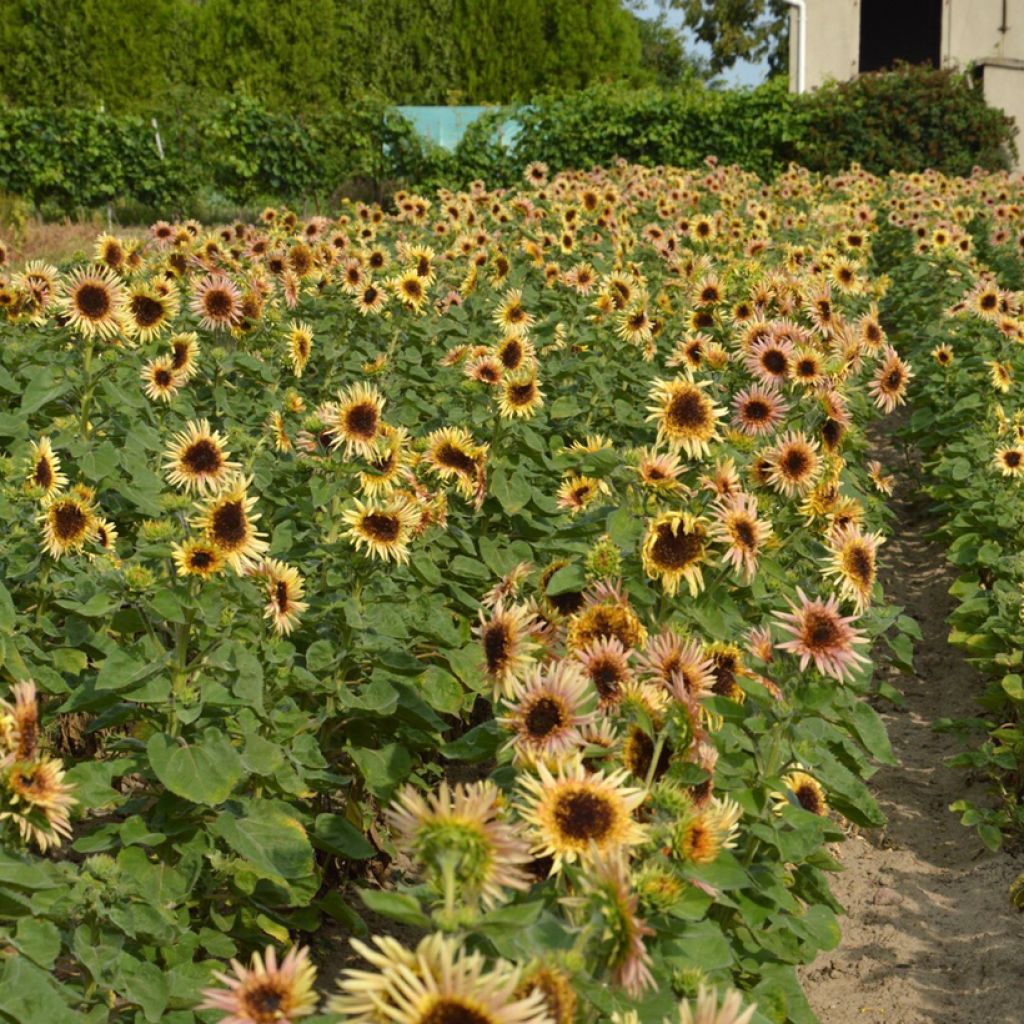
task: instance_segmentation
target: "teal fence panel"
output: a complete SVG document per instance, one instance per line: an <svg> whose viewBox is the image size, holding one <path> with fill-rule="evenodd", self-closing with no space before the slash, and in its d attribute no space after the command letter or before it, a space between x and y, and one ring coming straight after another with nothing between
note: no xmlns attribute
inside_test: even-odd
<svg viewBox="0 0 1024 1024"><path fill-rule="evenodd" d="M448 150L454 150L469 125L484 113L494 108L479 106L413 106L397 106L398 113L411 122L419 135ZM514 137L517 127L515 121L509 120L500 129L501 141L507 145Z"/></svg>

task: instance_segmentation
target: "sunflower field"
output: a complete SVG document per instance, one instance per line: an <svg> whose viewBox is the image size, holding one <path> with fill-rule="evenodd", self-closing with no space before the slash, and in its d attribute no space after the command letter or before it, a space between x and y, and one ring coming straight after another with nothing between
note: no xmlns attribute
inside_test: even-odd
<svg viewBox="0 0 1024 1024"><path fill-rule="evenodd" d="M630 166L555 174L535 162L519 188L396 195L392 210L347 203L333 220L268 207L257 224L155 223L144 240L99 237L92 258L64 266L8 264L0 281L0 497L6 528L0 588L0 934L0 1018L16 1022L352 1021L367 1024L813 1023L794 970L841 939L829 881L845 831L883 824L866 781L892 754L875 705L900 698L876 667L910 668L917 628L877 583L895 478L872 454L878 432L897 431L926 451L926 483L963 573L954 637L996 672L990 732L965 758L990 770L1007 795L1001 810L963 808L995 844L1017 815L1024 728L1008 709L1024 706L1019 636L1024 415L1010 400L1021 359L1020 186L1002 174L819 177L794 166L770 182L712 159L696 170Z"/></svg>

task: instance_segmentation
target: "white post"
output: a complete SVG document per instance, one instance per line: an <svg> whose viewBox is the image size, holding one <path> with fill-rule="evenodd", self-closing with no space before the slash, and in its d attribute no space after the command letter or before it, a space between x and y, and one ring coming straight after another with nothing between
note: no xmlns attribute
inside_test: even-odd
<svg viewBox="0 0 1024 1024"><path fill-rule="evenodd" d="M154 117L150 120L154 131L155 141L158 153L161 160L164 160L164 151L158 125L157 119Z"/></svg>
<svg viewBox="0 0 1024 1024"><path fill-rule="evenodd" d="M798 32L797 45L797 75L796 90L799 95L806 91L806 48L807 14L806 0L784 0L788 5L796 9L797 13Z"/></svg>

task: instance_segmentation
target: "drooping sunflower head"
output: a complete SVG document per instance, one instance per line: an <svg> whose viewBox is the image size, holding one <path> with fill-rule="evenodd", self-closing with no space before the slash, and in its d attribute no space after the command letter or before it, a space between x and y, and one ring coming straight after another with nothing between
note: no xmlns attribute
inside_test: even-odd
<svg viewBox="0 0 1024 1024"><path fill-rule="evenodd" d="M680 860L699 865L713 863L724 849L735 847L739 819L742 815L741 807L733 801L714 798L707 807L696 809L677 823L674 830L674 852Z"/></svg>
<svg viewBox="0 0 1024 1024"><path fill-rule="evenodd" d="M169 483L190 492L217 492L239 468L238 464L230 461L225 438L219 432L211 431L208 420L189 421L185 430L176 435L165 451L165 469Z"/></svg>
<svg viewBox="0 0 1024 1024"><path fill-rule="evenodd" d="M313 344L313 331L308 323L294 321L290 324L287 340L287 347L288 357L296 377L301 377L310 357Z"/></svg>
<svg viewBox="0 0 1024 1024"><path fill-rule="evenodd" d="M740 702L745 701L745 694L737 680L744 670L741 649L736 644L717 642L707 646L705 653L711 663L713 680L711 687L711 693Z"/></svg>
<svg viewBox="0 0 1024 1024"><path fill-rule="evenodd" d="M264 614L279 635L289 635L297 625L300 617L308 608L308 603L302 600L304 593L304 586L301 576L295 568L275 559L269 558L264 560L259 570L265 581L267 600Z"/></svg>
<svg viewBox="0 0 1024 1024"><path fill-rule="evenodd" d="M50 439L42 436L39 441L31 444L27 485L41 492L41 497L45 500L60 492L67 485L67 476L61 472L60 459L54 451Z"/></svg>
<svg viewBox="0 0 1024 1024"><path fill-rule="evenodd" d="M183 382L192 379L198 371L197 359L200 349L198 337L194 332L186 332L173 335L169 340L170 350L170 368L177 377Z"/></svg>
<svg viewBox="0 0 1024 1024"><path fill-rule="evenodd" d="M40 735L39 714L35 683L30 680L14 684L11 693L13 704L5 700L0 700L0 738L7 755L16 762L26 762L34 760L39 751ZM9 758L0 758L0 765Z"/></svg>
<svg viewBox="0 0 1024 1024"><path fill-rule="evenodd" d="M810 813L820 816L827 816L828 806L823 786L813 777L803 770L795 770L782 777L782 781L786 791L773 794L773 801L778 809L793 803Z"/></svg>
<svg viewBox="0 0 1024 1024"><path fill-rule="evenodd" d="M647 525L641 551L644 568L649 577L660 581L667 594L673 595L677 592L680 582L686 580L691 596L696 596L703 588L702 564L705 557L708 535L705 521L690 514L668 511L660 514Z"/></svg>
<svg viewBox="0 0 1024 1024"><path fill-rule="evenodd" d="M465 427L446 427L433 431L427 438L427 449L424 459L443 480L455 480L459 490L466 497L472 496L478 488L481 472L487 451L487 446L477 444Z"/></svg>
<svg viewBox="0 0 1024 1024"><path fill-rule="evenodd" d="M602 638L615 638L627 649L642 647L647 638L647 630L637 614L625 598L613 596L592 596L588 593L587 602L581 610L571 616L567 629L566 645L570 651L580 651Z"/></svg>

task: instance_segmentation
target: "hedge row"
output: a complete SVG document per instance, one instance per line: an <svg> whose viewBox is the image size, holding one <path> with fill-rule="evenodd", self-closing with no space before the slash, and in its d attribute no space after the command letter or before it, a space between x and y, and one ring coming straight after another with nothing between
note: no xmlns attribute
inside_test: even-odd
<svg viewBox="0 0 1024 1024"><path fill-rule="evenodd" d="M530 106L513 111L496 109L472 125L453 154L421 141L407 121L378 102L368 101L306 119L267 112L250 99L233 97L212 109L160 125L163 156L159 153L153 125L143 118L69 109L58 112L29 108L0 110L0 190L29 200L43 214L61 214L127 200L166 214L189 212L203 195L236 204L251 204L264 197L291 202L328 202L343 192L383 195L393 185L461 187L478 176L493 185L515 183L530 160L543 160L553 169L607 164L617 157L650 165L692 166L710 153L768 178L793 160L819 171L834 172L856 161L875 173L935 167L949 174L967 174L975 166L1003 168L1015 152L1012 121L989 106L966 75L926 68L905 67L825 87L805 96L790 95L779 80L752 90L716 91L698 87L672 91L605 86L537 98ZM514 115L517 128L511 144L502 144L498 127Z"/></svg>

